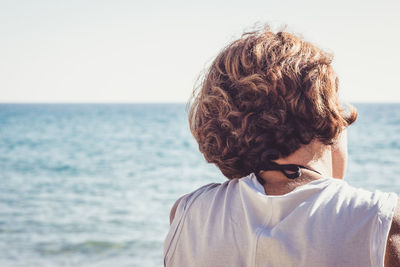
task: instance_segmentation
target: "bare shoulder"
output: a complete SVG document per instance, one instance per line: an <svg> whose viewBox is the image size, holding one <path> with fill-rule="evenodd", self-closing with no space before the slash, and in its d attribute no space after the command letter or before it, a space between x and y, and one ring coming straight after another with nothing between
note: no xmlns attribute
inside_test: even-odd
<svg viewBox="0 0 400 267"><path fill-rule="evenodd" d="M400 266L400 199L399 199L395 210L393 219L387 242L387 244L385 256L385 263L384 265L388 267L395 266Z"/></svg>
<svg viewBox="0 0 400 267"><path fill-rule="evenodd" d="M177 208L180 202L186 195L181 196L177 201L176 201L171 209L170 214L170 224L172 224L173 219L174 219Z"/></svg>

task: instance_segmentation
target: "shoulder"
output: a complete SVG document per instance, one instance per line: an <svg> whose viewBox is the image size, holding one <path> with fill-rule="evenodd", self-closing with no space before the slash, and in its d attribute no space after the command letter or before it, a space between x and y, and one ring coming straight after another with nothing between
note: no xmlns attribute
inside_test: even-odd
<svg viewBox="0 0 400 267"><path fill-rule="evenodd" d="M214 191L212 190L221 186L221 184L217 183L212 183L203 186L199 188L188 194L186 194L182 196L176 200L170 211L170 223L171 225L173 221L178 211L177 211L179 207L182 207L181 210L185 210L186 209L186 205L188 202L192 202L192 201L200 196L212 191ZM223 185L226 183L222 184Z"/></svg>
<svg viewBox="0 0 400 267"><path fill-rule="evenodd" d="M341 203L346 203L344 211L351 213L347 217L355 219L358 225L365 224L369 220L358 220L364 218L371 218L370 231L363 231L370 234L371 254L375 266L399 266L400 260L400 201L397 194L379 191L380 190L370 191L353 187L344 183L342 190L344 202Z"/></svg>
<svg viewBox="0 0 400 267"><path fill-rule="evenodd" d="M379 190L371 191L361 188L353 186L349 184L345 181L337 179L332 179L331 185L333 185L326 190L331 196L338 204L343 205L343 208L351 208L353 213L355 209L356 210L360 210L360 212L370 212L374 211L383 215L393 214L394 209L397 203L397 195L394 193L383 192Z"/></svg>
<svg viewBox="0 0 400 267"><path fill-rule="evenodd" d="M176 201L171 209L170 214L170 224L172 224L172 222L174 219L177 208L180 202L183 198L187 196L187 194L182 196L177 200Z"/></svg>

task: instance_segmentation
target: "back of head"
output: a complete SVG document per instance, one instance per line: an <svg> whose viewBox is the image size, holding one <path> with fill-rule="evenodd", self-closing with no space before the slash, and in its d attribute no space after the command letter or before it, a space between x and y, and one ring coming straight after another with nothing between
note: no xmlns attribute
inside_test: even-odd
<svg viewBox="0 0 400 267"><path fill-rule="evenodd" d="M313 45L292 34L282 31L274 34L267 26L265 29L244 34L241 38L228 45L216 58L210 67L190 106L189 121L192 133L199 144L199 148L208 162L215 163L227 178L240 178L256 170L261 163L261 154L268 149L277 149L280 153L280 157L286 157L304 145L308 144L313 140L318 140L327 145L332 145L343 129L355 121L357 113L352 107L348 113L340 106L338 98L338 79L331 66L332 56Z"/></svg>

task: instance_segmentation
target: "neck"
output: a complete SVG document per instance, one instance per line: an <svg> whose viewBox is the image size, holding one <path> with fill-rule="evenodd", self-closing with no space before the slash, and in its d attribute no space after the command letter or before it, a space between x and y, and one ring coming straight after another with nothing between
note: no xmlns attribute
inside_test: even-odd
<svg viewBox="0 0 400 267"><path fill-rule="evenodd" d="M321 173L319 174L310 170L305 169L301 169L302 175L301 177L294 179L298 181L292 181L288 179L281 172L277 171L262 171L260 174L261 178L265 181L265 185L278 184L289 184L293 183L296 184L300 181L308 180L312 179L312 180L321 178L321 174L324 177L332 177L332 155L331 146L327 146L318 141L314 141L309 144L302 147L287 157L275 160L276 163L281 164L292 164L301 165L307 167Z"/></svg>

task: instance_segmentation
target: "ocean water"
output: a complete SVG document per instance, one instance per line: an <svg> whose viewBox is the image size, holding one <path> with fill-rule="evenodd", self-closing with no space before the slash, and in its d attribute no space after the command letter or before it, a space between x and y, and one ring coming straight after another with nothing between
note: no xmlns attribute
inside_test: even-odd
<svg viewBox="0 0 400 267"><path fill-rule="evenodd" d="M169 228L169 210L178 197L210 182L224 182L224 178L215 166L207 164L198 150L188 128L184 104L0 104L0 266L162 266L163 242ZM349 128L349 164L346 179L350 184L372 190L378 189L400 193L400 104L358 104L359 117L356 123Z"/></svg>

